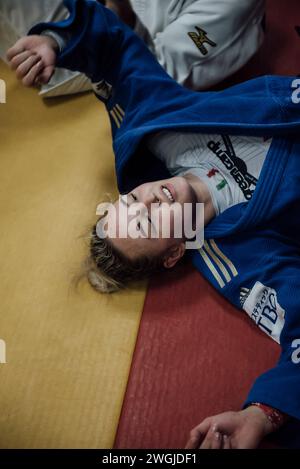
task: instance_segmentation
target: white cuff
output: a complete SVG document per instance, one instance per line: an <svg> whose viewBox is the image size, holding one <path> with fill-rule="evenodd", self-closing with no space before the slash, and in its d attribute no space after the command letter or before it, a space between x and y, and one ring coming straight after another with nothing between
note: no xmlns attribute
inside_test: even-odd
<svg viewBox="0 0 300 469"><path fill-rule="evenodd" d="M59 52L61 53L66 46L66 42L68 42L60 35L58 33L51 30L45 30L40 34L42 35L52 37L57 43L59 47Z"/></svg>

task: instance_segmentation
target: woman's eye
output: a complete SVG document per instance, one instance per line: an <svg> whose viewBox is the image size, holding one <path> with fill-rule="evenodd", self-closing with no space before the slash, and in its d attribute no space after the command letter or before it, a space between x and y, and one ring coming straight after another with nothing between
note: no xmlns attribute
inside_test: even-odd
<svg viewBox="0 0 300 469"><path fill-rule="evenodd" d="M134 201L135 200L136 202L137 198L132 192L131 195Z"/></svg>

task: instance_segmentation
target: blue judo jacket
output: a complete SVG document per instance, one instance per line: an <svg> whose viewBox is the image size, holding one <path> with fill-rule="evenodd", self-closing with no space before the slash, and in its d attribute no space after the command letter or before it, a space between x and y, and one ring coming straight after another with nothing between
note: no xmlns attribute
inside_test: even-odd
<svg viewBox="0 0 300 469"><path fill-rule="evenodd" d="M262 402L300 419L300 164L300 102L296 78L272 76L261 77L219 92L195 92L183 88L167 75L140 39L110 11L96 2L81 0L64 0L70 12L70 17L60 23L41 23L30 29L29 34L39 34L46 29L50 29L68 38L66 48L58 55L57 66L85 73L91 80L95 94L105 105L111 121L117 180L120 193L129 191L141 183L171 176L163 165L143 145L142 139L150 133L167 129L217 134L235 134L274 137L251 201L233 206L214 219L205 229L205 244L200 248L189 253L195 266L230 303L247 312L260 328L281 345L282 351L278 364L258 378L252 387L245 403Z"/></svg>

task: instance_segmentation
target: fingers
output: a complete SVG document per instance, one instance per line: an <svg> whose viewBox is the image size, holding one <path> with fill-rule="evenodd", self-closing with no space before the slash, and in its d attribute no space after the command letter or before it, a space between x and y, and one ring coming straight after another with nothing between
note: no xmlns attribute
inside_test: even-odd
<svg viewBox="0 0 300 469"><path fill-rule="evenodd" d="M210 448L213 449L222 449L223 443L223 435L216 429L211 433L213 433L211 439L211 444Z"/></svg>
<svg viewBox="0 0 300 469"><path fill-rule="evenodd" d="M223 435L223 449L231 449L230 437L229 439L228 435L224 434L226 435Z"/></svg>
<svg viewBox="0 0 300 469"><path fill-rule="evenodd" d="M54 72L54 66L49 66L45 67L41 58L38 54L33 54L29 51L25 51L14 56L11 60L11 67L16 70L16 75L19 80L21 80L24 86L30 86L40 84L44 84L48 83L50 79Z"/></svg>
<svg viewBox="0 0 300 469"><path fill-rule="evenodd" d="M27 59L20 63L16 69L16 75L18 79L21 79L27 75L34 65L35 65L42 60L41 59L38 55L30 55Z"/></svg>
<svg viewBox="0 0 300 469"><path fill-rule="evenodd" d="M257 432L254 431L255 443L254 445L252 432L247 429L247 432L244 431L245 421L244 411L240 411L236 412L232 411L228 411L205 419L202 423L193 429L190 434L190 438L185 449L194 449L198 448L203 449L229 449L241 447L250 448L257 446ZM247 437L247 441L245 441L245 437Z"/></svg>
<svg viewBox="0 0 300 469"><path fill-rule="evenodd" d="M198 426L194 427L190 433L190 436L188 441L185 447L185 449L192 449L199 448L199 447L203 440L210 427L210 418L206 419L202 422Z"/></svg>
<svg viewBox="0 0 300 469"><path fill-rule="evenodd" d="M216 425L214 425L214 426L210 428L207 434L200 447L200 449L222 449L223 439L222 435L219 431Z"/></svg>
<svg viewBox="0 0 300 469"><path fill-rule="evenodd" d="M232 449L230 437L226 434L222 434L218 429L219 428L213 428L215 429L210 429L206 437L200 447L200 449Z"/></svg>
<svg viewBox="0 0 300 469"><path fill-rule="evenodd" d="M37 76L37 78L36 82L39 84L47 84L51 78L53 74L55 69L54 66L47 66L49 67L44 67L44 68L41 74Z"/></svg>
<svg viewBox="0 0 300 469"><path fill-rule="evenodd" d="M212 426L210 421L204 421L199 425L192 430L190 434L190 437L184 449L232 449L231 445L230 438L227 434L223 433L219 427L216 424Z"/></svg>
<svg viewBox="0 0 300 469"><path fill-rule="evenodd" d="M185 447L185 449L194 449L198 448L205 435L203 435L199 432L192 434L192 432L191 431L190 437Z"/></svg>
<svg viewBox="0 0 300 469"><path fill-rule="evenodd" d="M13 47L7 52L7 56L9 59L11 68L16 71L16 77L26 86L30 86L36 83L36 79L38 75L42 72L43 68L43 64L39 55L28 50L22 50L17 44Z"/></svg>
<svg viewBox="0 0 300 469"><path fill-rule="evenodd" d="M22 40L18 40L15 44L14 46L13 46L9 49L8 50L6 54L6 57L9 62L11 61L13 57L21 53L25 50Z"/></svg>
<svg viewBox="0 0 300 469"><path fill-rule="evenodd" d="M23 51L13 56L9 61L11 69L16 70L18 67L20 65L32 55L32 54L30 51L26 50L27 51Z"/></svg>
<svg viewBox="0 0 300 469"><path fill-rule="evenodd" d="M25 86L30 86L34 85L36 80L39 75L43 70L44 67L42 61L40 61L34 65L22 79L22 84Z"/></svg>

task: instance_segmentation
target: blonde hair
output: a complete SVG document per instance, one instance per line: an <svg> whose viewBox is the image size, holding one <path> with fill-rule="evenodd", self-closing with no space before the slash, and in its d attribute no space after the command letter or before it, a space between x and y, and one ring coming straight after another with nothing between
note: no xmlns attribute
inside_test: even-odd
<svg viewBox="0 0 300 469"><path fill-rule="evenodd" d="M111 293L119 290L127 285L131 281L141 280L147 278L154 273L159 271L166 270L163 264L162 256L154 256L150 257L145 255L135 260L130 259L113 246L108 238L99 238L96 231L96 225L94 225L90 233L90 254L84 264L84 270L90 284L98 291L106 293Z"/></svg>

